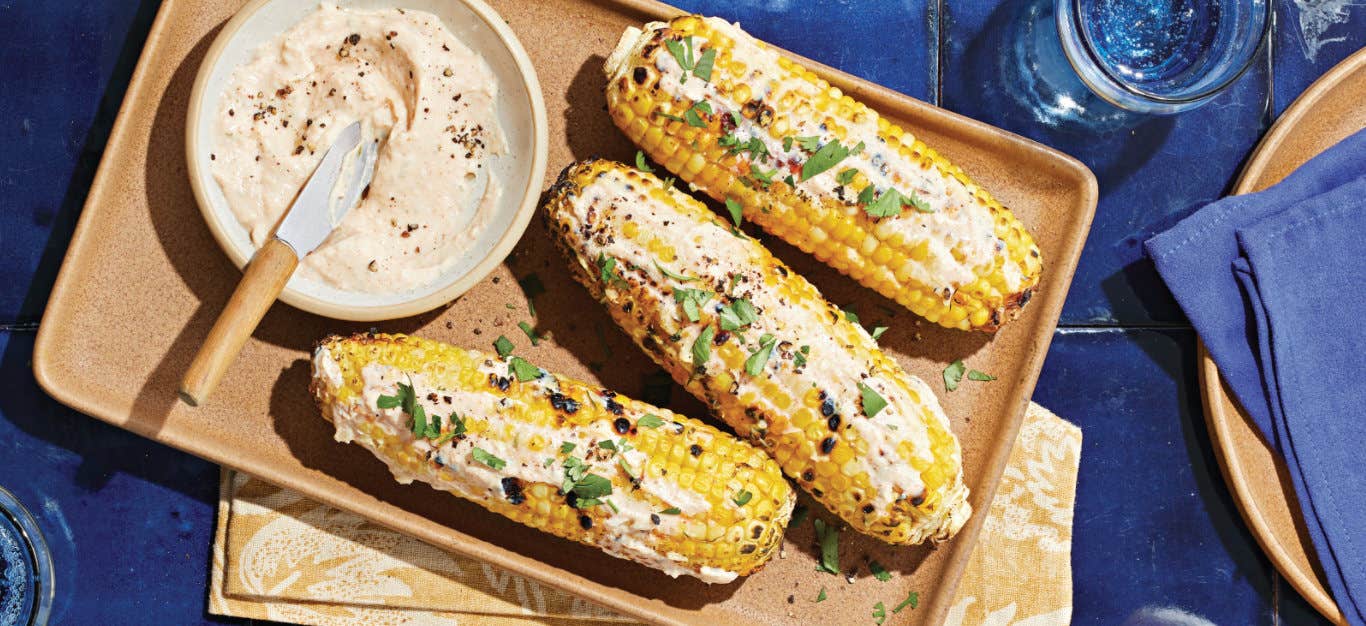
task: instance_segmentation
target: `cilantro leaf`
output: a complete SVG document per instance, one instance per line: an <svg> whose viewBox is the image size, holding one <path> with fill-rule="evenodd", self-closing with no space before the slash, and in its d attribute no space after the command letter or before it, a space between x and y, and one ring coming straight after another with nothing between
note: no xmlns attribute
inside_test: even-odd
<svg viewBox="0 0 1366 626"><path fill-rule="evenodd" d="M691 43L691 38L686 38L687 43L686 48L683 42L673 39L666 39L665 44L666 48L682 68L684 72L682 79L685 82L687 73L693 70L695 65Z"/></svg>
<svg viewBox="0 0 1366 626"><path fill-rule="evenodd" d="M732 499L737 506L743 506L752 500L752 493L746 490L742 490Z"/></svg>
<svg viewBox="0 0 1366 626"><path fill-rule="evenodd" d="M693 364L695 369L700 368L710 359L711 353L711 342L715 334L715 327L708 325L699 334L692 347Z"/></svg>
<svg viewBox="0 0 1366 626"><path fill-rule="evenodd" d="M653 429L662 426L664 423L663 419L656 415L652 414L646 414L637 421L637 426L640 427Z"/></svg>
<svg viewBox="0 0 1366 626"><path fill-rule="evenodd" d="M815 600L817 603L825 601L827 599L827 595L826 588L822 586Z"/></svg>
<svg viewBox="0 0 1366 626"><path fill-rule="evenodd" d="M696 277L691 277L671 271L661 265L656 260L654 263L657 269L659 269L665 276L678 281L686 283L698 280Z"/></svg>
<svg viewBox="0 0 1366 626"><path fill-rule="evenodd" d="M865 212L872 217L891 217L901 214L902 206L909 201L893 188L888 188L873 202L865 205Z"/></svg>
<svg viewBox="0 0 1366 626"><path fill-rule="evenodd" d="M377 398L376 404L379 409L391 409L401 406L401 401L399 397L395 396L382 395Z"/></svg>
<svg viewBox="0 0 1366 626"><path fill-rule="evenodd" d="M874 186L870 183L861 190L857 198L857 203L867 205L874 201L876 192Z"/></svg>
<svg viewBox="0 0 1366 626"><path fill-rule="evenodd" d="M869 569L877 580L884 582L891 581L892 575L882 564L875 560L874 560L869 563Z"/></svg>
<svg viewBox="0 0 1366 626"><path fill-rule="evenodd" d="M814 522L816 533L821 550L821 557L816 570L836 575L840 574L838 560L838 549L839 529L833 525L827 525L821 518L816 518Z"/></svg>
<svg viewBox="0 0 1366 626"><path fill-rule="evenodd" d="M867 417L871 418L875 416L888 405L887 401L876 391L862 382L858 382L857 386L860 391L864 413Z"/></svg>
<svg viewBox="0 0 1366 626"><path fill-rule="evenodd" d="M734 331L750 325L757 320L757 314L749 300L741 298L722 308L720 312L720 321L722 330Z"/></svg>
<svg viewBox="0 0 1366 626"><path fill-rule="evenodd" d="M874 609L872 614L874 618L875 624L880 625L884 623L886 616L886 610L883 602L879 601L874 605Z"/></svg>
<svg viewBox="0 0 1366 626"><path fill-rule="evenodd" d="M960 359L955 361L943 370L943 380L947 391L955 391L958 387L961 380L964 374L965 368L964 362Z"/></svg>
<svg viewBox="0 0 1366 626"><path fill-rule="evenodd" d="M836 177L837 182L841 185L847 185L853 182L854 179L858 173L858 171L852 168L846 168L839 172Z"/></svg>
<svg viewBox="0 0 1366 626"><path fill-rule="evenodd" d="M577 444L573 442L563 442L560 448L560 452L563 454L569 454L575 449Z"/></svg>
<svg viewBox="0 0 1366 626"><path fill-rule="evenodd" d="M646 158L643 151L638 150L635 159L635 164L637 169L643 172L651 173L655 170L646 163Z"/></svg>
<svg viewBox="0 0 1366 626"><path fill-rule="evenodd" d="M708 48L698 60L693 70L694 75L706 82L710 81L716 55L716 48Z"/></svg>
<svg viewBox="0 0 1366 626"><path fill-rule="evenodd" d="M600 252L596 261L600 271L600 278L603 282L621 287L627 286L625 279L620 276L616 269L617 260L612 257L606 257L604 253Z"/></svg>
<svg viewBox="0 0 1366 626"><path fill-rule="evenodd" d="M573 493L581 499L595 499L603 497L613 493L612 486L610 480L601 476L594 474L586 474L576 481L572 489Z"/></svg>
<svg viewBox="0 0 1366 626"><path fill-rule="evenodd" d="M520 357L512 356L509 362L509 371L516 377L519 382L526 382L540 377L541 369Z"/></svg>
<svg viewBox="0 0 1366 626"><path fill-rule="evenodd" d="M893 613L898 613L908 606L912 609L918 608L918 592L911 591L906 599L893 608Z"/></svg>
<svg viewBox="0 0 1366 626"><path fill-rule="evenodd" d="M708 290L698 289L676 288L673 293L674 298L676 302L682 305L685 314L691 322L696 322L700 321L700 309L713 297L714 293Z"/></svg>
<svg viewBox="0 0 1366 626"><path fill-rule="evenodd" d="M771 357L777 339L770 334L765 333L761 336L760 343L760 347L745 360L745 372L751 376L757 376L762 372L764 367Z"/></svg>
<svg viewBox="0 0 1366 626"><path fill-rule="evenodd" d="M820 136L801 136L791 138L801 149L810 152L815 152L819 150L820 146Z"/></svg>
<svg viewBox="0 0 1366 626"><path fill-rule="evenodd" d="M850 150L841 145L838 141L831 141L818 149L802 166L801 177L802 182L834 167L850 154ZM797 138L800 143L802 138Z"/></svg>
<svg viewBox="0 0 1366 626"><path fill-rule="evenodd" d="M802 345L796 354L794 354L794 365L798 368L804 367L807 363L810 351L810 345Z"/></svg>
<svg viewBox="0 0 1366 626"><path fill-rule="evenodd" d="M501 470L507 465L505 461L476 446L472 448L471 454L474 460L495 470Z"/></svg>
<svg viewBox="0 0 1366 626"><path fill-rule="evenodd" d="M664 510L660 511L660 514L671 515L677 515L681 514L681 510L677 507L671 507Z"/></svg>
<svg viewBox="0 0 1366 626"><path fill-rule="evenodd" d="M913 192L911 192L906 198L906 202L915 208L918 212L925 213L932 213L937 211L926 201Z"/></svg>
<svg viewBox="0 0 1366 626"><path fill-rule="evenodd" d="M742 220L742 206L733 199L727 198L725 201L725 207L730 214L734 223L736 228L740 227Z"/></svg>
<svg viewBox="0 0 1366 626"><path fill-rule="evenodd" d="M850 308L841 308L847 320L856 324L861 324L860 319L858 315Z"/></svg>
<svg viewBox="0 0 1366 626"><path fill-rule="evenodd" d="M874 340L878 340L889 328L885 326L876 326L870 333Z"/></svg>
<svg viewBox="0 0 1366 626"><path fill-rule="evenodd" d="M968 371L967 376L970 380L983 382L996 380L996 377L974 369Z"/></svg>
<svg viewBox="0 0 1366 626"><path fill-rule="evenodd" d="M527 336L533 346L538 346L540 338L531 325L524 321L519 321L518 326Z"/></svg>

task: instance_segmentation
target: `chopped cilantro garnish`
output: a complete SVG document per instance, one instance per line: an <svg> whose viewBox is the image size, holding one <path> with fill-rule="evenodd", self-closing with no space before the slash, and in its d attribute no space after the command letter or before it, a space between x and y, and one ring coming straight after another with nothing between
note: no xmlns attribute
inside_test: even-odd
<svg viewBox="0 0 1366 626"><path fill-rule="evenodd" d="M889 328L885 326L876 326L870 333L874 340L878 340Z"/></svg>
<svg viewBox="0 0 1366 626"><path fill-rule="evenodd" d="M602 440L597 445L599 448L608 450L614 452L618 451L615 443L610 440Z"/></svg>
<svg viewBox="0 0 1366 626"><path fill-rule="evenodd" d="M852 168L846 168L838 173L836 177L837 182L841 185L848 185L853 181L858 172Z"/></svg>
<svg viewBox="0 0 1366 626"><path fill-rule="evenodd" d="M687 74L694 70L696 63L690 37L683 40L665 39L665 45L667 49L684 71L679 82L686 82Z"/></svg>
<svg viewBox="0 0 1366 626"><path fill-rule="evenodd" d="M838 549L839 529L833 525L827 525L821 518L816 518L814 522L817 537L821 550L821 557L816 570L836 575L840 574L838 562Z"/></svg>
<svg viewBox="0 0 1366 626"><path fill-rule="evenodd" d="M803 150L810 152L817 152L821 146L819 136L802 136L790 138ZM785 150L791 148L785 138Z"/></svg>
<svg viewBox="0 0 1366 626"><path fill-rule="evenodd" d="M732 304L723 306L720 312L720 321L722 330L735 331L747 326L757 321L757 315L750 301L742 298L735 300Z"/></svg>
<svg viewBox="0 0 1366 626"><path fill-rule="evenodd" d="M412 432L416 435L423 438L427 437L427 426L425 410L421 405L415 405L410 412L412 419Z"/></svg>
<svg viewBox="0 0 1366 626"><path fill-rule="evenodd" d="M537 315L534 303L534 299L545 292L545 288L538 275L533 272L519 279L518 283L527 299L528 305L528 313L534 317Z"/></svg>
<svg viewBox="0 0 1366 626"><path fill-rule="evenodd" d="M918 606L918 592L911 591L905 600L892 609L893 613L898 613L908 606L912 609L916 609Z"/></svg>
<svg viewBox="0 0 1366 626"><path fill-rule="evenodd" d="M805 505L798 505L793 510L789 522L788 527L791 528L799 526L806 518L810 510Z"/></svg>
<svg viewBox="0 0 1366 626"><path fill-rule="evenodd" d="M708 325L699 334L692 347L693 364L695 368L700 368L710 359L711 351L710 345L715 333L715 327Z"/></svg>
<svg viewBox="0 0 1366 626"><path fill-rule="evenodd" d="M618 457L618 465L627 475L630 479L634 481L639 479L635 472L631 469L624 456L622 457Z"/></svg>
<svg viewBox="0 0 1366 626"><path fill-rule="evenodd" d="M924 213L932 213L936 211L929 203L921 198L913 192L906 196L906 201L919 212Z"/></svg>
<svg viewBox="0 0 1366 626"><path fill-rule="evenodd" d="M704 102L699 102L694 106L685 111L684 118L685 122L690 126L698 128L704 128L708 125L701 117L699 114L700 107L696 105L707 104Z"/></svg>
<svg viewBox="0 0 1366 626"><path fill-rule="evenodd" d="M733 199L727 198L725 201L725 207L730 214L734 223L737 228L741 225L742 219L742 206Z"/></svg>
<svg viewBox="0 0 1366 626"><path fill-rule="evenodd" d="M815 602L819 603L825 601L827 598L827 593L826 589L823 585L819 591L818 595L816 597Z"/></svg>
<svg viewBox="0 0 1366 626"><path fill-rule="evenodd" d="M874 186L870 183L861 190L857 198L857 202L860 204L867 205L874 201L876 192Z"/></svg>
<svg viewBox="0 0 1366 626"><path fill-rule="evenodd" d="M755 376L759 375L770 358L774 347L776 343L776 339L773 335L765 333L760 337L760 347L745 360L745 372L751 376Z"/></svg>
<svg viewBox="0 0 1366 626"><path fill-rule="evenodd" d="M652 414L646 414L640 418L637 422L638 427L648 428L653 429L662 426L664 423L663 419L656 415Z"/></svg>
<svg viewBox="0 0 1366 626"><path fill-rule="evenodd" d="M425 432L423 436L428 439L434 439L441 436L441 416L438 414L432 414L429 421L426 425Z"/></svg>
<svg viewBox="0 0 1366 626"><path fill-rule="evenodd" d="M661 265L656 261L654 263L657 269L658 269L667 277L685 283L694 281L699 279L691 277L671 271Z"/></svg>
<svg viewBox="0 0 1366 626"><path fill-rule="evenodd" d="M750 170L755 180L766 186L772 184L772 177L778 173L779 169L775 169L765 172L762 168L752 164Z"/></svg>
<svg viewBox="0 0 1366 626"><path fill-rule="evenodd" d="M876 624L880 625L884 623L886 616L886 611L883 602L879 601L874 605L874 609L872 613L875 623Z"/></svg>
<svg viewBox="0 0 1366 626"><path fill-rule="evenodd" d="M507 465L505 461L476 446L472 448L471 454L474 460L495 470L501 470Z"/></svg>
<svg viewBox="0 0 1366 626"><path fill-rule="evenodd" d="M689 320L697 323L700 319L700 309L713 297L714 293L708 290L698 289L676 288L673 293L674 298L677 303L681 304Z"/></svg>
<svg viewBox="0 0 1366 626"><path fill-rule="evenodd" d="M735 287L740 281L742 277L741 273L738 272L730 275L729 282L728 291L733 291Z"/></svg>
<svg viewBox="0 0 1366 626"><path fill-rule="evenodd" d="M674 115L660 111L654 111L653 114L664 118L673 121L682 122L687 121L682 117Z"/></svg>
<svg viewBox="0 0 1366 626"><path fill-rule="evenodd" d="M709 48L702 53L701 59L698 59L693 71L694 75L703 80L709 82L711 77L712 72L716 55L716 48Z"/></svg>
<svg viewBox="0 0 1366 626"><path fill-rule="evenodd" d="M798 352L794 356L794 365L799 368L804 367L807 363L810 351L810 345L804 345L799 348Z"/></svg>
<svg viewBox="0 0 1366 626"><path fill-rule="evenodd" d="M594 474L584 474L582 477L576 480L572 488L573 493L580 499L596 499L609 495L613 493L612 486L610 480L601 476Z"/></svg>
<svg viewBox="0 0 1366 626"><path fill-rule="evenodd" d="M791 135L783 138L782 145L785 151L790 151L792 148L794 139Z"/></svg>
<svg viewBox="0 0 1366 626"><path fill-rule="evenodd" d="M527 336L533 346L538 346L540 338L531 325L524 321L519 321L518 326Z"/></svg>
<svg viewBox="0 0 1366 626"><path fill-rule="evenodd" d="M842 310L847 320L856 324L861 324L860 319L858 315L850 308L846 307L842 307Z"/></svg>
<svg viewBox="0 0 1366 626"><path fill-rule="evenodd" d="M613 503L611 499L604 499L603 502L611 508L614 513L619 513L618 506Z"/></svg>
<svg viewBox="0 0 1366 626"><path fill-rule="evenodd" d="M541 369L520 357L512 356L509 362L509 371L521 382L525 382L536 379L541 375Z"/></svg>
<svg viewBox="0 0 1366 626"><path fill-rule="evenodd" d="M869 562L869 569L876 579L882 582L886 582L891 580L892 574L886 570L884 566L877 561L875 560Z"/></svg>
<svg viewBox="0 0 1366 626"><path fill-rule="evenodd" d="M635 159L636 168L640 171L650 173L655 170L646 163L646 158L643 151L638 150Z"/></svg>
<svg viewBox="0 0 1366 626"><path fill-rule="evenodd" d="M600 271L600 279L606 283L623 287L627 286L625 279L620 276L616 269L617 260L612 257L607 257L600 252L596 261Z"/></svg>
<svg viewBox="0 0 1366 626"><path fill-rule="evenodd" d="M898 215L901 213L903 205L909 203L908 199L893 188L888 188L874 201L865 206L865 212L869 215L875 217L890 217Z"/></svg>
<svg viewBox="0 0 1366 626"><path fill-rule="evenodd" d="M957 389L966 369L964 363L961 359L955 361L943 370L943 380L947 391L954 391Z"/></svg>
<svg viewBox="0 0 1366 626"><path fill-rule="evenodd" d="M660 511L660 514L669 515L677 515L681 514L681 510L677 507L671 507L664 510Z"/></svg>
<svg viewBox="0 0 1366 626"><path fill-rule="evenodd" d="M563 442L560 448L560 452L563 454L569 454L575 449L577 444L573 442Z"/></svg>
<svg viewBox="0 0 1366 626"><path fill-rule="evenodd" d="M377 400L377 407L381 409L391 409L401 406L401 401L399 397L394 396L380 395Z"/></svg>
<svg viewBox="0 0 1366 626"><path fill-rule="evenodd" d="M850 150L842 145L837 141L832 141L822 146L803 163L801 177L802 182L832 168L840 162L850 154ZM802 142L803 138L798 138L798 142Z"/></svg>
<svg viewBox="0 0 1366 626"><path fill-rule="evenodd" d="M748 490L742 490L732 499L736 505L741 507L750 502L753 496Z"/></svg>
<svg viewBox="0 0 1366 626"><path fill-rule="evenodd" d="M876 391L862 382L858 382L857 386L860 391L863 407L863 411L866 416L870 418L874 417L888 405L887 401Z"/></svg>
<svg viewBox="0 0 1366 626"><path fill-rule="evenodd" d="M996 377L974 369L968 371L967 376L970 380L983 382L996 380L998 378Z"/></svg>
<svg viewBox="0 0 1366 626"><path fill-rule="evenodd" d="M784 177L784 182L790 187L796 188L796 181L792 175L788 175Z"/></svg>

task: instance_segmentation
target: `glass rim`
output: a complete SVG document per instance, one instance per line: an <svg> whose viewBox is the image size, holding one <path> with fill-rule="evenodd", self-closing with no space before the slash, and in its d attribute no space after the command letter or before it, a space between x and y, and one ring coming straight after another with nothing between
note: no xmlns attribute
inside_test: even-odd
<svg viewBox="0 0 1366 626"><path fill-rule="evenodd" d="M34 597L30 605L33 611L28 620L28 625L43 625L47 624L55 594L55 579L50 550L36 520L31 513L15 495L0 485L0 513L10 520L17 528L24 542L24 546L32 560L34 585Z"/></svg>
<svg viewBox="0 0 1366 626"><path fill-rule="evenodd" d="M1264 47L1272 29L1274 20L1274 0L1265 0L1262 15L1263 22L1257 37L1257 44L1242 62L1239 68L1225 79L1214 85L1190 96L1178 97L1164 96L1134 87L1116 75L1097 54L1090 36L1080 23L1081 7L1082 0L1071 0L1070 5L1072 9L1068 17L1077 33L1077 39L1085 45L1080 46L1104 78L1113 85L1129 95L1156 103L1176 106L1196 103L1211 97L1226 89L1239 79L1250 69Z"/></svg>

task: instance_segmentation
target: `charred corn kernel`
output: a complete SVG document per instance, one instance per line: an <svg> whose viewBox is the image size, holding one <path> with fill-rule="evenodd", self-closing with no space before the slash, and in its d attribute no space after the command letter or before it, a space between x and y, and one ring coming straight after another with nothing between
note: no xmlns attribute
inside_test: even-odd
<svg viewBox="0 0 1366 626"><path fill-rule="evenodd" d="M572 275L606 306L616 322L680 384L710 405L734 430L776 459L783 471L854 528L895 544L950 538L971 514L962 477L960 445L931 389L877 349L876 341L754 240L733 231L729 223L686 194L664 185L657 177L614 162L593 159L567 167L549 194L545 209L557 245L567 254ZM625 235L625 224L670 241L674 257L664 263L642 242ZM703 463L698 476L680 479L698 489L715 488L726 475ZM886 403L875 411L864 405L864 386ZM611 259L617 275L605 282L598 264Z"/></svg>
<svg viewBox="0 0 1366 626"><path fill-rule="evenodd" d="M709 583L724 583L761 568L779 545L796 498L775 463L762 457L748 444L701 422L535 368L519 377L512 361L428 340L400 335L373 334L327 338L314 351L311 390L324 416L335 424L337 440L358 443L384 461L399 482L423 481L528 526L604 550L673 575L689 574ZM735 509L733 492L690 487L684 465L700 461L704 467L729 469L731 483L750 493L752 506ZM740 538L718 551L719 534L706 532L709 525ZM596 445L603 441L614 441L615 452ZM675 507L680 514L661 514Z"/></svg>
<svg viewBox="0 0 1366 626"><path fill-rule="evenodd" d="M616 124L652 158L714 199L740 202L748 219L932 321L954 328L993 331L1018 316L1040 282L1041 253L1023 224L963 171L906 131L726 21L693 15L628 29L605 64L607 105ZM714 50L714 64L708 77L673 56L664 41L687 41L697 58ZM907 199L904 203L883 203L894 211L875 210L876 200L891 189ZM968 291L963 288L984 277L1001 286L997 292ZM691 109L703 126L676 120ZM948 308L962 309L964 315L947 315ZM948 291L953 297L924 297ZM808 166L828 162L827 169Z"/></svg>

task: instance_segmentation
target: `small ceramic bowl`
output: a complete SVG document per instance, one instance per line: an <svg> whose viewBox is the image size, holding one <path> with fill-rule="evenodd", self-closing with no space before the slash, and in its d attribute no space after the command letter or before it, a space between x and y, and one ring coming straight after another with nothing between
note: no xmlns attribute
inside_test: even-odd
<svg viewBox="0 0 1366 626"><path fill-rule="evenodd" d="M483 232L451 268L432 284L412 291L390 294L368 294L345 291L295 275L286 286L279 299L302 310L337 319L357 321L379 321L420 314L450 302L483 279L505 259L520 238L535 211L543 181L548 149L547 123L543 95L529 57L506 22L482 0L353 0L337 2L344 8L374 9L401 8L433 13L459 39L486 59L498 82L497 109L508 151L491 159L488 166L504 189ZM203 60L190 97L187 128L187 158L191 185L204 217L216 240L238 267L242 268L256 251L247 231L234 216L209 166L212 132L222 95L234 69L248 62L257 48L270 41L317 9L317 0L252 0L224 26Z"/></svg>

